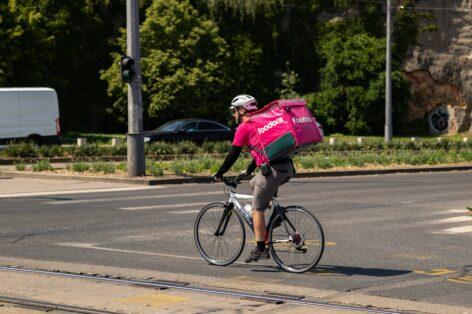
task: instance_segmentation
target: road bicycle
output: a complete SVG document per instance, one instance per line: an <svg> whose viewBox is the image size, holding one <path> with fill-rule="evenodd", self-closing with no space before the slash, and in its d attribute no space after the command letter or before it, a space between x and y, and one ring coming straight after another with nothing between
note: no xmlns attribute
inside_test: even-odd
<svg viewBox="0 0 472 314"><path fill-rule="evenodd" d="M238 259L244 249L246 238L245 222L254 233L254 228L251 215L245 209L243 203L252 201L253 195L236 194L236 189L242 178L238 177L234 179L223 178L225 186L224 192L229 198L227 202L214 202L207 204L199 213L194 224L194 239L197 247L203 258L211 264L222 266L230 265ZM279 204L275 195L269 209L270 217L267 224L266 240L271 255L280 268L288 272L301 273L308 271L315 267L322 257L325 243L323 229L317 218L305 208L300 206L292 206L284 207Z"/></svg>

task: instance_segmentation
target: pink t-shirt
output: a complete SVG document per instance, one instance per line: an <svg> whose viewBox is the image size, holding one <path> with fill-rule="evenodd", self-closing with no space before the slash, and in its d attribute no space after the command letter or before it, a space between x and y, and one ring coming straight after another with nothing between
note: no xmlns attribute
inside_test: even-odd
<svg viewBox="0 0 472 314"><path fill-rule="evenodd" d="M265 158L255 151L253 147L259 147L258 139L257 137L255 128L247 121L240 124L237 129L234 136L233 145L242 147L246 146L251 149L251 154L255 160L257 166L261 166L262 164L266 162Z"/></svg>

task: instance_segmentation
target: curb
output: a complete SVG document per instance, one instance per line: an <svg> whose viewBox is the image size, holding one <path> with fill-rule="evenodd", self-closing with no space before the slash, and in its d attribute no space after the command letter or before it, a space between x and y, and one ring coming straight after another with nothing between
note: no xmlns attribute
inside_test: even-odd
<svg viewBox="0 0 472 314"><path fill-rule="evenodd" d="M154 186L154 185L177 184L200 183L211 183L212 179L206 176L197 176L166 178L149 178L145 177L133 178L109 177L70 175L51 174L10 171L0 171L0 176L5 177L30 178L43 179L70 180L94 181L131 184ZM454 171L465 171L472 170L472 165L464 166L451 166L429 167L405 168L380 169L364 170L351 170L329 171L325 171L301 173L296 173L294 178L309 178L330 177L353 176L376 175L403 173L445 172Z"/></svg>

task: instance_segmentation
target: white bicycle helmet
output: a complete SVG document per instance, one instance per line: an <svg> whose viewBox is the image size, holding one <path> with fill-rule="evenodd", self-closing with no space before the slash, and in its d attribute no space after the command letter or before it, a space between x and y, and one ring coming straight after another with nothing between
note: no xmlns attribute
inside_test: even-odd
<svg viewBox="0 0 472 314"><path fill-rule="evenodd" d="M242 107L249 111L255 110L259 109L257 107L257 102L255 98L252 96L243 94L235 97L233 99L231 103L231 109L234 109L238 107Z"/></svg>

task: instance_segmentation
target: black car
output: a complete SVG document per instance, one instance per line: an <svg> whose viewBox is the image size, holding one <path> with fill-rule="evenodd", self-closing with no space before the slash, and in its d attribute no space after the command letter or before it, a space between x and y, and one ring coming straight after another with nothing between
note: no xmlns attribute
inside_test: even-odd
<svg viewBox="0 0 472 314"><path fill-rule="evenodd" d="M234 133L230 128L215 121L203 119L181 119L179 120L174 120L166 123L152 131L145 132L144 138L146 142L164 141L169 142L185 141L186 140L201 143L205 141L217 141L232 140Z"/></svg>

